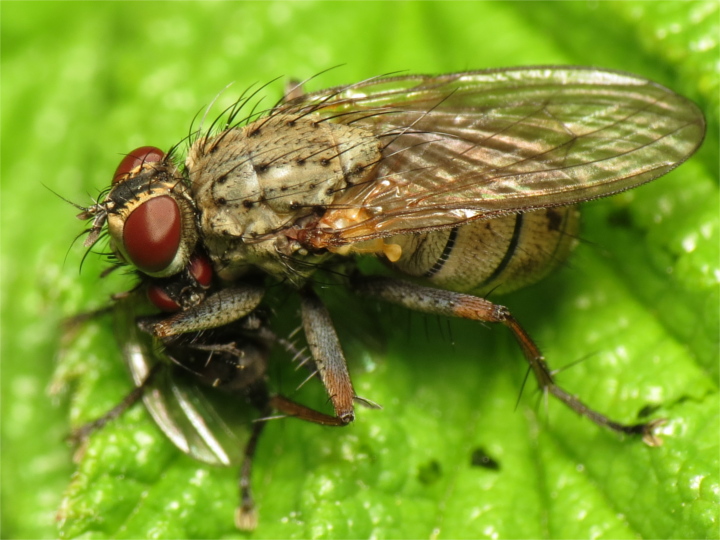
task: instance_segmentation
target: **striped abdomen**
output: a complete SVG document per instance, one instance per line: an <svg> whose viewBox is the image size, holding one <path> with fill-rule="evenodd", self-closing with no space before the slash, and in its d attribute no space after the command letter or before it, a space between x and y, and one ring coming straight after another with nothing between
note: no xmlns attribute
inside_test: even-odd
<svg viewBox="0 0 720 540"><path fill-rule="evenodd" d="M575 206L543 209L484 221L477 221L454 228L394 237L388 241L402 246L402 257L392 266L402 273L424 279L430 284L444 289L481 294L488 292L508 292L536 282L564 261L576 242L579 214Z"/></svg>

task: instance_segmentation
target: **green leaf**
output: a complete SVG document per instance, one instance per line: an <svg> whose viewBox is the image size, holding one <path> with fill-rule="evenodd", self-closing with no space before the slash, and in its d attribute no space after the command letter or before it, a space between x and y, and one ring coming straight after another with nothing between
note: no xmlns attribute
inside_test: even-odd
<svg viewBox="0 0 720 540"><path fill-rule="evenodd" d="M261 524L251 536L259 538L356 537L718 538L720 500L718 401L718 141L717 2L655 2L141 3L1 3L2 127L2 495L2 538L173 538L241 537L231 521L236 502L236 470L203 466L174 449L139 405L92 437L76 470L64 439L71 427L105 413L131 389L108 319L100 318L63 340L62 318L105 305L110 294L130 288L128 276L99 277L104 263L91 254L77 273L84 251L74 239L83 228L74 209L42 186L84 206L107 184L123 152L147 144L168 148L187 134L191 119L227 86L217 106L229 105L246 87L278 77L305 78L340 64L307 85L314 90L394 71L435 73L524 64L580 64L627 70L647 76L695 99L708 114L709 137L699 155L661 180L627 194L585 205L583 242L566 267L537 286L502 298L541 346L553 368L574 364L559 375L562 384L611 417L632 423L648 404L654 417L667 417L662 448L653 448L602 430L552 402L539 404L531 382L516 406L526 366L506 329L438 320L382 306L368 345L351 344L348 355L358 394L383 404L383 411L361 409L353 426L336 430L291 420L270 422L260 443L253 480ZM500 468L473 465L473 454L488 455ZM282 84L269 87L267 105L281 96ZM323 400L321 389L309 384L307 400ZM346 319L340 291L334 319ZM281 371L273 381L282 387L291 375Z"/></svg>

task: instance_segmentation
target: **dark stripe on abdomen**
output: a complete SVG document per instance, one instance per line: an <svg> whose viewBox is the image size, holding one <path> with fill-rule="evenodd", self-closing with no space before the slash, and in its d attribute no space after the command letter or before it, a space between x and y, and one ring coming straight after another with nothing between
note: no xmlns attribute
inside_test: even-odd
<svg viewBox="0 0 720 540"><path fill-rule="evenodd" d="M423 274L423 277L430 278L440 271L450 256L456 241L459 227L455 227L451 229L445 245L441 254L433 266L428 271Z"/></svg>
<svg viewBox="0 0 720 540"><path fill-rule="evenodd" d="M501 275L504 270L506 269L513 257L517 248L519 242L523 224L524 217L522 213L518 213L516 216L515 226L512 237L508 245L507 250L503 258L490 276L482 282L479 286L485 285L491 282Z"/></svg>

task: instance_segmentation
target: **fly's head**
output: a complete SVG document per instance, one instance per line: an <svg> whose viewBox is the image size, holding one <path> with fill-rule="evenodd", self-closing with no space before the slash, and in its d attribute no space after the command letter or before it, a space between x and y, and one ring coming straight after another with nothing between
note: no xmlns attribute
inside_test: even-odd
<svg viewBox="0 0 720 540"><path fill-rule="evenodd" d="M139 148L125 156L115 171L109 191L98 203L84 210L77 218L93 220L84 246L91 247L106 228L110 238L110 246L116 259L137 269L146 288L148 297L155 306L166 312L184 310L201 302L212 283L213 273L210 261L197 251L198 235L195 223L195 210L190 191L170 156L159 149L147 146Z"/></svg>
<svg viewBox="0 0 720 540"><path fill-rule="evenodd" d="M195 249L198 237L195 221L195 211L190 192L178 170L169 155L154 147L141 147L125 156L115 171L110 189L106 197L80 214L77 218L93 220L85 246L92 246L98 239L106 224L112 250L119 261L133 265L142 273L152 277L163 278L178 274L187 266Z"/></svg>

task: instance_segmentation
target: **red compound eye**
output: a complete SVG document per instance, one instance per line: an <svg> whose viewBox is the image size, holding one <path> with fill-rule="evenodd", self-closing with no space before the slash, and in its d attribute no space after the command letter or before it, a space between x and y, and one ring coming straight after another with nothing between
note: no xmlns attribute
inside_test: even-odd
<svg viewBox="0 0 720 540"><path fill-rule="evenodd" d="M165 153L161 150L155 147L149 146L144 146L134 150L124 157L118 166L113 177L112 184L116 184L126 175L131 171L144 163L159 162L165 158Z"/></svg>
<svg viewBox="0 0 720 540"><path fill-rule="evenodd" d="M148 273L157 273L167 268L172 262L176 255L180 245L182 229L180 209L174 199L167 195L152 198L141 204L131 213L125 221L123 232L123 245L132 263L142 271Z"/></svg>
<svg viewBox="0 0 720 540"><path fill-rule="evenodd" d="M212 265L206 257L200 255L196 255L191 258L187 268L189 272L198 283L200 285L205 288L209 287L212 283L213 271Z"/></svg>
<svg viewBox="0 0 720 540"><path fill-rule="evenodd" d="M163 311L168 312L180 311L181 307L176 301L172 299L168 293L160 285L152 284L147 287L147 297L154 305Z"/></svg>

